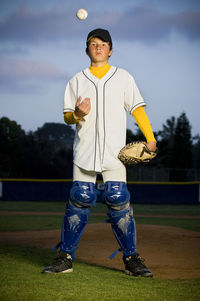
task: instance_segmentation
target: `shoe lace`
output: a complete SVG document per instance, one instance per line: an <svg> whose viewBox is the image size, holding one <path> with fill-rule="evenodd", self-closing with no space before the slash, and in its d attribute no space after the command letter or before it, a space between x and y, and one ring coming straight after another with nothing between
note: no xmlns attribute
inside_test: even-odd
<svg viewBox="0 0 200 301"><path fill-rule="evenodd" d="M70 258L69 260L67 257L60 254L58 256L54 258L54 262L52 264L53 267L59 266L63 261L68 262L70 262Z"/></svg>
<svg viewBox="0 0 200 301"><path fill-rule="evenodd" d="M138 263L139 261L142 265L146 265L144 264L145 260L145 259L140 256L137 257Z"/></svg>
<svg viewBox="0 0 200 301"><path fill-rule="evenodd" d="M142 266L140 267L145 267L146 268L144 261L145 263L145 259L138 255L139 256L133 257L132 258L131 257L130 264L134 264L135 265L136 264Z"/></svg>
<svg viewBox="0 0 200 301"><path fill-rule="evenodd" d="M52 264L53 267L55 267L59 265L63 262L64 258L60 258L56 257L54 260L54 262Z"/></svg>
<svg viewBox="0 0 200 301"><path fill-rule="evenodd" d="M139 255L138 254L137 259L143 263L144 263L145 259L143 258Z"/></svg>

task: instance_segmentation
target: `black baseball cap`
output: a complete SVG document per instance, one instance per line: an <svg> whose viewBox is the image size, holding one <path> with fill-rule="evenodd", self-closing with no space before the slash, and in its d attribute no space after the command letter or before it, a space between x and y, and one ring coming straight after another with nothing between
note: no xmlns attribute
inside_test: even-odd
<svg viewBox="0 0 200 301"><path fill-rule="evenodd" d="M92 37L97 37L101 39L105 42L109 42L110 44L110 49L112 49L112 41L109 31L108 31L104 29L98 28L99 29L95 29L90 32L87 37L87 45L89 41Z"/></svg>

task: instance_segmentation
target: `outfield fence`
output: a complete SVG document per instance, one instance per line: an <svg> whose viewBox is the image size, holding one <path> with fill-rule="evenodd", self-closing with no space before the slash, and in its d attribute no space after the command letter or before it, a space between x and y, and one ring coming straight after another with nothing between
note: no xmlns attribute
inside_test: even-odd
<svg viewBox="0 0 200 301"><path fill-rule="evenodd" d="M200 182L144 182L132 181L127 183L131 196L131 203L142 204L200 204ZM70 179L0 179L0 195L1 201L66 201L69 197L69 192L72 185L72 180ZM98 180L96 187L99 202L102 202L102 196L104 189L104 184Z"/></svg>

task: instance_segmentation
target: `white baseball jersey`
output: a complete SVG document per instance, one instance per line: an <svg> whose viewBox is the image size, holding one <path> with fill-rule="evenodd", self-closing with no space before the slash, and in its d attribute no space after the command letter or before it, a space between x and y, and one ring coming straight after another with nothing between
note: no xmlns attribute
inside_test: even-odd
<svg viewBox="0 0 200 301"><path fill-rule="evenodd" d="M64 112L75 111L75 103L80 95L83 99L89 96L91 103L91 110L88 115L84 117L85 121L80 121L76 126L76 133L74 143L74 164L86 170L100 172L104 170L113 170L121 167L122 163L117 157L120 150L126 143L126 123L127 111L131 114L138 107L146 105L137 87L134 79L126 70L112 66L103 78L99 79L92 74L88 68L74 76L68 83L66 87L64 101Z"/></svg>

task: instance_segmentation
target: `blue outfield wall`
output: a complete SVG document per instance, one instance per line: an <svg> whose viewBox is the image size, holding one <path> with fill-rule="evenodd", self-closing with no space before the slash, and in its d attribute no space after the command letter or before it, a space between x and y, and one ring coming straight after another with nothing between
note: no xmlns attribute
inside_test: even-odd
<svg viewBox="0 0 200 301"><path fill-rule="evenodd" d="M51 180L39 180L31 179L27 180L23 179L19 180L16 180L3 180L2 191L2 200L5 201L66 201L73 181Z"/></svg>
<svg viewBox="0 0 200 301"><path fill-rule="evenodd" d="M175 183L167 182L163 183L157 182L158 183L146 182L128 182L128 186L131 196L131 203L142 204L200 204L200 182L179 182ZM1 184L1 200L4 201L67 201L72 183L72 180L50 180L28 179L0 179ZM97 183L98 197L98 201L101 202L103 189L104 188L102 183Z"/></svg>
<svg viewBox="0 0 200 301"><path fill-rule="evenodd" d="M152 204L199 204L199 188L200 184L192 182L190 183L141 183L133 184L129 183L128 188L130 192L132 200L131 203Z"/></svg>

